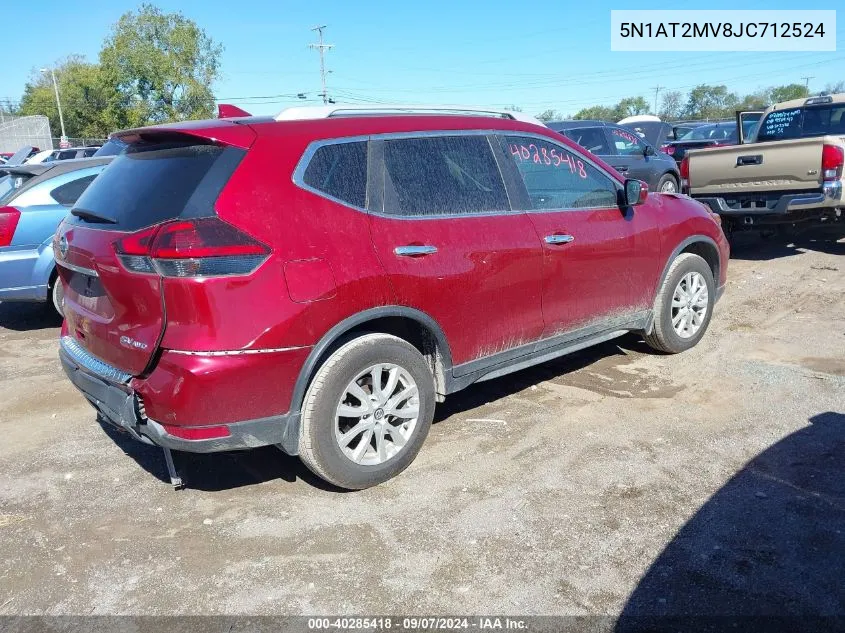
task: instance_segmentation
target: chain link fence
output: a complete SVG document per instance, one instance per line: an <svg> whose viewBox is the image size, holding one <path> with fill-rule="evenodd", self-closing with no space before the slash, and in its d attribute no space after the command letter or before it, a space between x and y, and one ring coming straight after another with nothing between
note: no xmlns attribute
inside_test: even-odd
<svg viewBox="0 0 845 633"><path fill-rule="evenodd" d="M58 142L54 143L51 133L49 119L45 116L39 115L19 117L9 115L4 113L0 125L0 152L15 152L23 146L37 147L42 150L51 149L58 146Z"/></svg>

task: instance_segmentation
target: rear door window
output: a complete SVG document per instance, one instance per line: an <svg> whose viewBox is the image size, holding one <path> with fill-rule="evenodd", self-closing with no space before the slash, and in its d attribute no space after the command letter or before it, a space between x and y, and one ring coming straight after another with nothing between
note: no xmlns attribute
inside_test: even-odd
<svg viewBox="0 0 845 633"><path fill-rule="evenodd" d="M615 207L618 203L617 186L613 180L598 169L561 145L531 137L508 136L504 139L521 175L531 204L530 210L558 210Z"/></svg>
<svg viewBox="0 0 845 633"><path fill-rule="evenodd" d="M114 159L76 202L74 211L79 211L79 217L74 216L72 222L105 221L117 229L132 231L180 217L198 217L212 215L214 202L245 152L239 149L177 141L178 142L132 145Z"/></svg>
<svg viewBox="0 0 845 633"><path fill-rule="evenodd" d="M93 182L97 175L94 174L71 181L51 190L50 194L53 199L60 204L66 206L72 206L78 199L88 186Z"/></svg>
<svg viewBox="0 0 845 633"><path fill-rule="evenodd" d="M366 208L367 160L367 141L355 141L354 142L334 143L319 147L310 160L303 175L303 183L322 194L359 208Z"/></svg>
<svg viewBox="0 0 845 633"><path fill-rule="evenodd" d="M416 216L454 214L469 214L511 210L502 178L487 137L483 135L446 135L433 137L384 140L384 212L393 215Z"/></svg>
<svg viewBox="0 0 845 633"><path fill-rule="evenodd" d="M565 130L566 136L585 149L596 155L610 155L612 152L605 136L604 129L600 127L586 127L584 128L574 128Z"/></svg>

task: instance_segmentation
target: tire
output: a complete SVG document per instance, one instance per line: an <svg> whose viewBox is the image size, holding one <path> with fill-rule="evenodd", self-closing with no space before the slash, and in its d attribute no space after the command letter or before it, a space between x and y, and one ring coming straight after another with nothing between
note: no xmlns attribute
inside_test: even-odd
<svg viewBox="0 0 845 633"><path fill-rule="evenodd" d="M712 314L715 297L715 284L712 271L706 261L699 256L691 253L682 253L672 263L664 281L655 298L653 328L644 338L647 344L657 351L674 354L682 352L695 346L702 338L708 327ZM707 295L703 311L699 312L703 292L698 294L698 300L693 300L701 286L692 286L695 290L687 294L691 301L679 307L672 305L677 291L682 302L684 298L684 289L690 287L690 280L703 282ZM673 319L678 319L679 330L673 323ZM698 315L698 320L694 317L693 312Z"/></svg>
<svg viewBox="0 0 845 633"><path fill-rule="evenodd" d="M335 351L317 371L308 389L303 403L299 450L300 458L315 475L340 488L359 490L380 484L396 476L408 467L417 455L429 431L434 414L435 402L434 380L427 362L414 346L393 335L371 333L363 335L347 342ZM414 397L404 400L400 397L409 390L411 381L416 385L417 414L413 421L407 416L414 411ZM339 411L350 412L369 410L367 415L341 416ZM378 392L372 387L376 375L381 376ZM398 368L396 381L391 385L393 368ZM356 392L369 397L371 402L355 397ZM373 428L371 433L366 429L353 436L356 428ZM391 411L398 413L400 417L392 416ZM345 449L341 444L348 439Z"/></svg>
<svg viewBox="0 0 845 633"><path fill-rule="evenodd" d="M49 288L49 295L51 310L61 318L63 318L63 298L64 290L63 285L59 277L55 276Z"/></svg>
<svg viewBox="0 0 845 633"><path fill-rule="evenodd" d="M660 179L657 184L657 192L668 193L675 193L679 192L679 187L677 179L670 173L665 173ZM669 186L671 182L671 190L664 190L664 188Z"/></svg>

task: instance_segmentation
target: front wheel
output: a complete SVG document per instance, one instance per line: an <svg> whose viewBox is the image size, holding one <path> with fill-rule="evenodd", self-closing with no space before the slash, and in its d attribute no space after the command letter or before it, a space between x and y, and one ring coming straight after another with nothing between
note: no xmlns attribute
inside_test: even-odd
<svg viewBox="0 0 845 633"><path fill-rule="evenodd" d="M693 347L701 340L710 322L715 295L715 284L712 271L706 261L699 256L691 253L682 253L673 261L655 300L652 331L645 336L645 342L655 350L670 353L678 353Z"/></svg>
<svg viewBox="0 0 845 633"><path fill-rule="evenodd" d="M657 191L663 193L678 193L678 183L672 175L667 173L662 176L657 185Z"/></svg>
<svg viewBox="0 0 845 633"><path fill-rule="evenodd" d="M384 482L401 473L416 457L428 433L434 415L435 397L433 376L424 358L415 347L398 337L384 334L365 334L346 343L334 352L316 373L303 402L299 451L301 459L312 472L334 485L348 489L364 489Z"/></svg>

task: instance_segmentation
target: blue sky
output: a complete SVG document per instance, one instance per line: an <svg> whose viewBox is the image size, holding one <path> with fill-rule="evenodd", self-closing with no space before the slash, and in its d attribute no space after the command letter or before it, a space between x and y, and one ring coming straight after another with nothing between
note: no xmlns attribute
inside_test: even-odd
<svg viewBox="0 0 845 633"><path fill-rule="evenodd" d="M155 4L168 11L180 10L226 47L222 59L222 78L214 88L215 95L257 114L273 114L288 105L317 102L320 89L318 55L307 47L316 38L310 27L326 24L325 41L336 45L327 55L329 93L339 102L440 103L495 106L517 105L534 114L551 107L567 115L592 104L613 104L623 97L641 95L653 102L655 85L684 92L700 83L721 83L742 94L768 86L802 81L809 75L811 91L821 90L826 83L845 79L845 14L839 12L836 53L630 53L609 51L610 9L722 8L727 9L830 9L832 3L776 0L744 3L716 0L684 3L641 0L637 4L570 1L542 2L431 0L424 2L378 2L367 0L292 2L260 0L241 2L206 0L160 1ZM80 2L40 0L13 3L14 9L5 11L6 18L20 26L4 31L5 62L0 67L0 101L18 101L31 72L75 52L95 61L103 39L121 14L138 6L138 2L95 0ZM308 94L308 102L277 95Z"/></svg>

